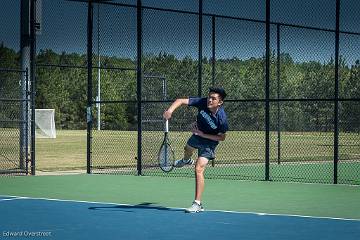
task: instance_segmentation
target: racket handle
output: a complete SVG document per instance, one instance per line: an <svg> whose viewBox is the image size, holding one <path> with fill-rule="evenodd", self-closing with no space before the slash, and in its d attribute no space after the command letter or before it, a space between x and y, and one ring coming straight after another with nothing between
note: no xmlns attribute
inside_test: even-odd
<svg viewBox="0 0 360 240"><path fill-rule="evenodd" d="M168 122L170 121L166 120L165 123L165 131L166 133L169 132L169 123Z"/></svg>

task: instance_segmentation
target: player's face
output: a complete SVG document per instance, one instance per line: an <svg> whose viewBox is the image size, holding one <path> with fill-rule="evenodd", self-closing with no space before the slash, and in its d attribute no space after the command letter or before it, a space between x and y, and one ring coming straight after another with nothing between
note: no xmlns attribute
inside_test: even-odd
<svg viewBox="0 0 360 240"><path fill-rule="evenodd" d="M223 102L220 97L218 93L214 93L210 92L207 99L207 107L211 110L215 110L223 104Z"/></svg>

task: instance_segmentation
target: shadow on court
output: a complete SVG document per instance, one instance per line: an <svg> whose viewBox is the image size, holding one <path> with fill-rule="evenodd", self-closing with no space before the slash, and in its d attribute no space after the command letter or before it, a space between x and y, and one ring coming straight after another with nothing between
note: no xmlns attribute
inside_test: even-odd
<svg viewBox="0 0 360 240"><path fill-rule="evenodd" d="M142 203L135 205L122 205L108 206L104 206L90 207L87 209L92 210L112 211L115 211L134 212L142 209L157 210L163 211L180 212L184 212L184 210L171 208L160 206L155 205L155 203L145 202L146 203Z"/></svg>

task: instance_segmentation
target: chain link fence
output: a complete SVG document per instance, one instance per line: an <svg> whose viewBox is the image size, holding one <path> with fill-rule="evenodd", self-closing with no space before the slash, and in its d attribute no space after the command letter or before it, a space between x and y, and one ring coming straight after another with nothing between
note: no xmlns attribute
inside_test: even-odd
<svg viewBox="0 0 360 240"><path fill-rule="evenodd" d="M124 174L137 174L137 131L136 78L136 8L132 7L117 7L112 5L100 4L94 4L93 9L94 16L93 21L93 64L94 68L93 73L93 93L94 97L93 114L94 118L92 131L91 162L91 173ZM122 21L127 18L130 21Z"/></svg>
<svg viewBox="0 0 360 240"><path fill-rule="evenodd" d="M2 2L2 9L0 12L0 16L2 20L2 26L0 29L0 176L4 174L27 174L30 166L30 134L29 121L30 115L29 82L29 77L28 64L21 62L20 39L20 3L7 0Z"/></svg>
<svg viewBox="0 0 360 240"><path fill-rule="evenodd" d="M36 37L36 90L35 107L38 109L54 109L55 113L55 118L56 138L40 138L36 139L36 168L37 174L46 174L57 171L70 172L85 172L86 166L86 112L87 90L87 60L86 56L87 42L87 33L86 20L87 16L86 3L81 3L75 4L69 1L47 1L41 0L41 9L37 9L41 14L41 32Z"/></svg>
<svg viewBox="0 0 360 240"><path fill-rule="evenodd" d="M157 154L162 141L164 125L161 114L175 99L193 96L207 96L208 87L215 85L224 87L228 94L224 106L229 118L229 130L225 141L220 143L217 149L216 158L206 170L206 178L218 178L329 183L359 184L360 166L360 112L359 108L360 84L359 43L360 31L356 12L357 4L351 1L340 1L339 16L339 28L336 27L337 1L298 1L291 4L283 0L271 1L269 39L266 39L266 0L241 2L229 0L221 2L211 0L195 1L137 1L133 0L97 1L43 1L43 30L37 37L37 108L55 108L57 129L65 134L64 143L71 142L74 148L83 150L72 155L63 155L63 168L88 168L88 172L96 173L134 174L164 176L193 176L193 167L176 169L170 173L163 173L158 167ZM196 118L196 109L183 107L175 112L170 122L170 139L178 159L182 157L184 145L190 136L190 125ZM39 152L38 157L39 168L49 168L51 159L59 156L48 156L49 161L41 165L41 156ZM270 65L266 65L267 50ZM268 89L266 82L267 76L270 82ZM268 147L266 141L267 133L269 137ZM269 77L265 74L269 67ZM93 70L89 77L88 69ZM61 149L58 154L67 150Z"/></svg>
<svg viewBox="0 0 360 240"><path fill-rule="evenodd" d="M0 68L0 147L0 174L27 174L29 167L29 148L30 144L29 119L30 114L29 109L29 99L27 98L28 88L28 76L27 71L25 71L14 69L6 69Z"/></svg>

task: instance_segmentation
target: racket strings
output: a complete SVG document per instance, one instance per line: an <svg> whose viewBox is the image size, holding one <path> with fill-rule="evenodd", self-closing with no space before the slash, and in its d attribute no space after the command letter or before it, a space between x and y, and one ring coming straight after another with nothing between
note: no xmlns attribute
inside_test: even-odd
<svg viewBox="0 0 360 240"><path fill-rule="evenodd" d="M169 171L173 168L173 164L175 160L174 152L172 150L170 145L166 143L161 147L159 154L159 161L161 169L162 169L165 171Z"/></svg>

